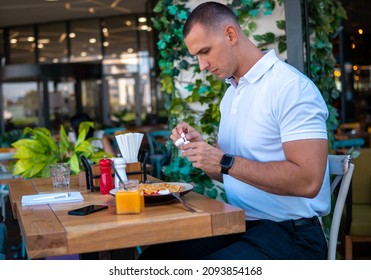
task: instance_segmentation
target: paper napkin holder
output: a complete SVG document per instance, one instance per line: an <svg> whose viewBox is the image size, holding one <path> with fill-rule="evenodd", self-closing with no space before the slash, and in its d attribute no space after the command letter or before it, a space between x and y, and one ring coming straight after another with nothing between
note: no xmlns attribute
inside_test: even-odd
<svg viewBox="0 0 371 280"><path fill-rule="evenodd" d="M81 156L81 160L84 167L84 171L79 172L79 186L85 186L93 192L100 190L100 180L101 174L100 169L98 164L90 164L87 159L83 156ZM126 172L128 179L137 179L141 182L147 181L146 166L148 159L148 155L149 155L147 151L141 151L137 159L141 161L126 164ZM116 176L115 175L113 169L112 172L112 177Z"/></svg>

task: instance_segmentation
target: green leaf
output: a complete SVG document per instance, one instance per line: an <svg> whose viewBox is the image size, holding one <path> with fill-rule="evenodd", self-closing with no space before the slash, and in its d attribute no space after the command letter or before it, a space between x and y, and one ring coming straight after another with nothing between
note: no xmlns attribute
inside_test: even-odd
<svg viewBox="0 0 371 280"><path fill-rule="evenodd" d="M278 29L282 30L286 30L286 21L284 20L278 20L277 22L276 20L276 25Z"/></svg>
<svg viewBox="0 0 371 280"><path fill-rule="evenodd" d="M12 146L17 149L17 150L21 148L26 149L33 150L31 151L43 153L47 151L47 149L38 141L34 139L21 139L17 141L13 143L12 142Z"/></svg>
<svg viewBox="0 0 371 280"><path fill-rule="evenodd" d="M90 129L90 128L94 128L94 123L92 122L85 121L80 123L79 127L77 140L75 144L76 147L80 145L80 143L84 141L85 140L88 133Z"/></svg>
<svg viewBox="0 0 371 280"><path fill-rule="evenodd" d="M177 6L171 5L172 6L168 6L167 8L170 15L176 15L176 14L178 10Z"/></svg>
<svg viewBox="0 0 371 280"><path fill-rule="evenodd" d="M163 6L164 2L162 1L158 1L153 10L155 13L161 13L163 11L164 5Z"/></svg>
<svg viewBox="0 0 371 280"><path fill-rule="evenodd" d="M78 156L75 154L73 154L70 159L69 161L71 170L72 175L73 174L78 174L80 170L80 164Z"/></svg>

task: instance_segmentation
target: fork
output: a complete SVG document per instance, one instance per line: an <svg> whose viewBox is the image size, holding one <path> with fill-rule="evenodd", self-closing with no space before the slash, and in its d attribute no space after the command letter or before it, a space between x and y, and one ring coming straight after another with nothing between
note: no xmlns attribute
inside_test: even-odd
<svg viewBox="0 0 371 280"><path fill-rule="evenodd" d="M186 208L193 213L198 212L194 209L188 204L181 199L179 192L171 192L172 195Z"/></svg>

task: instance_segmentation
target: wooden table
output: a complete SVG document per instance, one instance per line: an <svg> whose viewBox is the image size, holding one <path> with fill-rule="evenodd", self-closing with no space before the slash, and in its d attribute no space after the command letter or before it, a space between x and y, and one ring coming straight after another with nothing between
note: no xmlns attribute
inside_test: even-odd
<svg viewBox="0 0 371 280"><path fill-rule="evenodd" d="M78 176L71 176L71 191L80 191L85 201L72 203L25 206L21 206L21 196L26 195L53 191L50 178L25 180L21 179L10 179L5 181L9 186L9 195L14 217L18 220L22 236L25 243L28 257L32 259L63 255L105 251L175 241L228 234L241 232L245 230L245 219L243 210L193 192L189 193L182 198L198 211L194 214L187 210L178 202L159 205L146 206L143 212L139 214L123 215L116 215L115 198L110 195L102 195L98 192L91 192L84 187L78 185ZM90 204L105 204L110 207L106 210L97 212L87 216L73 216L66 214L69 210L85 206Z"/></svg>

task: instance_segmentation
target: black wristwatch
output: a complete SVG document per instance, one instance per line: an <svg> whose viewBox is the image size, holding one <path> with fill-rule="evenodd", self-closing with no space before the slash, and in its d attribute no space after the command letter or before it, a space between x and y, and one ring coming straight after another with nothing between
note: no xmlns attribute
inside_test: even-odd
<svg viewBox="0 0 371 280"><path fill-rule="evenodd" d="M224 154L220 162L221 169L221 173L226 174L228 174L229 170L232 166L234 161L234 156L229 154Z"/></svg>

